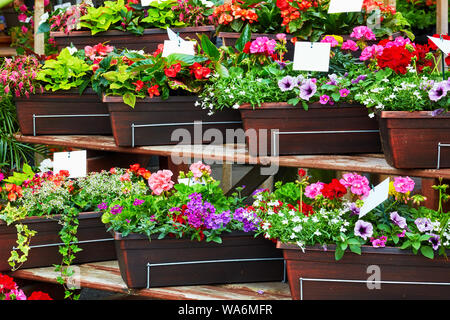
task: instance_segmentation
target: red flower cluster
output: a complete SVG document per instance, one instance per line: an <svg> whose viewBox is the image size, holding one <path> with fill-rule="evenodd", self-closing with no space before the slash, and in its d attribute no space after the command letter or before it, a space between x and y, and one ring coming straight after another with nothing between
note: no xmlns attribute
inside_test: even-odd
<svg viewBox="0 0 450 320"><path fill-rule="evenodd" d="M211 70L207 67L202 66L200 63L196 62L191 66L190 67L190 72L191 76L193 74L197 80L200 80L206 78L211 72Z"/></svg>
<svg viewBox="0 0 450 320"><path fill-rule="evenodd" d="M4 293L2 294L8 293L13 290L15 290L17 289L17 285L12 278L6 275L0 274L0 293Z"/></svg>
<svg viewBox="0 0 450 320"><path fill-rule="evenodd" d="M152 173L148 170L140 166L140 164L134 164L129 166L131 167L128 169L127 170L128 173L132 173L138 176L142 177L147 180L150 178L151 174Z"/></svg>
<svg viewBox="0 0 450 320"><path fill-rule="evenodd" d="M128 0L127 3L126 5L125 3L125 7L126 7L128 11L135 11L135 9L131 7L131 4L138 4L141 2L138 0Z"/></svg>
<svg viewBox="0 0 450 320"><path fill-rule="evenodd" d="M328 199L331 200L340 198L344 196L347 192L347 191L346 187L342 184L341 184L339 180L335 179L333 179L331 183L327 184L324 185L321 191L322 195Z"/></svg>
<svg viewBox="0 0 450 320"><path fill-rule="evenodd" d="M53 300L48 294L40 291L35 291L26 299L29 300Z"/></svg>
<svg viewBox="0 0 450 320"><path fill-rule="evenodd" d="M314 210L312 206L302 202L300 211L300 201L297 201L297 206L294 206L290 204L287 204L287 207L291 210L297 211L298 212L302 212L302 214L308 217L314 214Z"/></svg>
<svg viewBox="0 0 450 320"><path fill-rule="evenodd" d="M181 64L179 63L177 63L172 65L168 68L164 68L166 69L164 71L166 76L170 78L175 78L177 75L181 70Z"/></svg>
<svg viewBox="0 0 450 320"><path fill-rule="evenodd" d="M405 46L393 46L388 48L384 48L383 53L377 56L377 62L379 67L383 69L389 68L398 73L402 74L406 74L408 65L410 65L412 57L415 56L414 52L409 51Z"/></svg>
<svg viewBox="0 0 450 320"><path fill-rule="evenodd" d="M147 92L150 98L152 98L155 96L159 96L160 94L159 89L159 85L152 85L151 87L149 82L143 82L142 80L138 80L135 82L131 84L135 85L135 91L138 92L142 90L147 84Z"/></svg>
<svg viewBox="0 0 450 320"><path fill-rule="evenodd" d="M243 21L247 21L250 24L258 20L258 16L253 9L247 9L243 8L235 0L231 3L226 3L222 5L215 7L213 14L213 18L218 18L218 23L222 25L227 25L233 21L239 19Z"/></svg>
<svg viewBox="0 0 450 320"><path fill-rule="evenodd" d="M276 0L276 6L280 9L281 13L281 17L283 18L282 26L286 26L286 32L289 33L289 28L288 26L291 21L296 20L301 18L301 12L305 12L312 7L318 7L318 2L314 0Z"/></svg>

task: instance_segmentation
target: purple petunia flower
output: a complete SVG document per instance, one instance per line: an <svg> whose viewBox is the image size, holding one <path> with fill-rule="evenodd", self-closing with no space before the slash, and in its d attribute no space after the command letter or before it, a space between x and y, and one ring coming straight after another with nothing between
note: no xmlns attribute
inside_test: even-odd
<svg viewBox="0 0 450 320"><path fill-rule="evenodd" d="M437 250L439 247L441 243L440 242L440 236L435 234L429 234L432 236L428 241L431 243L433 250Z"/></svg>
<svg viewBox="0 0 450 320"><path fill-rule="evenodd" d="M317 90L317 86L314 82L313 80L307 79L309 80L305 80L304 82L300 87L300 97L301 99L309 101L310 98L315 94Z"/></svg>
<svg viewBox="0 0 450 320"><path fill-rule="evenodd" d="M437 102L438 101L447 95L448 88L446 83L442 82L438 82L440 83L436 83L429 92L429 96L430 100Z"/></svg>
<svg viewBox="0 0 450 320"><path fill-rule="evenodd" d="M103 202L97 206L99 210L106 210L108 208L108 204L104 202Z"/></svg>
<svg viewBox="0 0 450 320"><path fill-rule="evenodd" d="M424 232L431 231L433 228L432 224L430 219L426 218L417 218L415 221L415 223L417 227L420 232Z"/></svg>
<svg viewBox="0 0 450 320"><path fill-rule="evenodd" d="M367 240L367 238L372 236L373 232L373 227L371 223L363 221L364 220L358 220L355 225L354 231L354 235L359 236L365 240Z"/></svg>
<svg viewBox="0 0 450 320"><path fill-rule="evenodd" d="M445 111L446 110L442 108L438 108L440 109L433 110L431 114L433 117L443 114Z"/></svg>
<svg viewBox="0 0 450 320"><path fill-rule="evenodd" d="M295 87L296 83L296 79L290 76L286 76L278 82L278 85L281 91L285 92L286 91L290 91Z"/></svg>
<svg viewBox="0 0 450 320"><path fill-rule="evenodd" d="M330 80L331 81L327 82L327 85L332 85L337 86L337 80L338 76L336 74L332 74L328 76Z"/></svg>
<svg viewBox="0 0 450 320"><path fill-rule="evenodd" d="M393 212L390 214L390 218L393 223L399 227L403 229L405 229L407 226L406 219L398 214L398 212Z"/></svg>

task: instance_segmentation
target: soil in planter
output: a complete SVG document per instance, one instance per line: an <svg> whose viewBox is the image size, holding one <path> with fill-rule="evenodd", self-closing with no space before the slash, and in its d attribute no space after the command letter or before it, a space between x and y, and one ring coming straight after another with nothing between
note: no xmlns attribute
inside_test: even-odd
<svg viewBox="0 0 450 320"><path fill-rule="evenodd" d="M105 227L101 220L101 213L80 213L77 237L80 242L87 241L78 245L83 250L75 254L76 258L72 264L102 261L116 260L114 242L111 235L107 232ZM62 243L58 233L61 227L56 219L47 219L44 217L32 217L25 220L30 230L38 231L31 239L29 255L27 260L20 269L28 268L45 267L61 263L62 257L58 250L58 244ZM8 262L12 249L16 246L17 235L17 231L14 225L7 226L3 221L0 221L0 272L12 270Z"/></svg>
<svg viewBox="0 0 450 320"><path fill-rule="evenodd" d="M117 255L122 277L129 288L157 287L170 286L239 283L274 281L283 281L284 267L281 251L276 249L274 243L261 237L254 238L253 234L237 233L222 235L222 244L193 241L186 239L178 239L167 237L158 241L155 236L150 242L146 236L132 235L122 238L119 234L115 234ZM258 261L236 261L242 259L262 259ZM218 262L218 260L230 260L227 262Z"/></svg>

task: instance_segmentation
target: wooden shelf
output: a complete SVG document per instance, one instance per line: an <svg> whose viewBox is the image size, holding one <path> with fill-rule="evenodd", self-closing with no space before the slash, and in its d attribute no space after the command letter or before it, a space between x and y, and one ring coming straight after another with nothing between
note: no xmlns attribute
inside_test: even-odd
<svg viewBox="0 0 450 320"><path fill-rule="evenodd" d="M16 140L27 143L63 146L91 150L97 150L121 153L155 155L167 157L181 157L191 160L213 160L218 163L260 165L265 166L276 165L282 167L310 168L341 171L352 171L388 175L405 175L423 178L437 178L450 179L450 169L425 169L403 170L394 168L389 165L382 154L346 155L305 155L270 157L253 157L248 154L244 145L182 145L160 146L150 146L130 148L117 147L112 136L25 136L18 134Z"/></svg>
<svg viewBox="0 0 450 320"><path fill-rule="evenodd" d="M78 265L80 272L80 286L83 288L89 288L155 299L180 300L291 300L290 290L288 283L278 282L270 282L239 284L213 285L167 287L133 290L129 290L120 275L119 267L117 261L107 261ZM10 276L21 279L53 283L57 283L56 279L60 274L54 271L54 267L45 267L19 270L10 273Z"/></svg>

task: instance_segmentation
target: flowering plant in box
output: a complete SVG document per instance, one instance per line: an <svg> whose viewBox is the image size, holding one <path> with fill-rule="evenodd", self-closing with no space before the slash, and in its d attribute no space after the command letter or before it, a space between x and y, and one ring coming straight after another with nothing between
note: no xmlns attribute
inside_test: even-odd
<svg viewBox="0 0 450 320"><path fill-rule="evenodd" d="M151 191L151 195L131 195L105 205L105 212L102 218L103 222L109 226L109 230L119 232L124 236L133 233L146 235L150 238L154 235L161 239L167 236L179 238L187 238L192 240L221 242L221 233L239 230L247 232L256 231L259 221L257 217L243 208L241 203L242 199L236 194L230 197L225 196L219 185L221 181L215 181L209 174L210 168L202 164L193 164L189 172L179 176L191 178L197 177L202 178L204 183L194 183L189 179L188 184L172 182L173 173L169 170L161 170L151 175L148 182Z"/></svg>
<svg viewBox="0 0 450 320"><path fill-rule="evenodd" d="M122 96L125 103L134 108L136 98L159 97L165 100L171 95L183 95L197 93L201 91L205 83L207 83L213 70L223 70L219 60L220 52L206 36L201 36L201 53L195 55L179 54L171 54L166 57L162 57L163 45L159 46L158 50L151 54L147 54L143 52L131 51L126 49L119 53L111 53L93 66L95 71L92 81L92 85L95 91L100 94Z"/></svg>
<svg viewBox="0 0 450 320"><path fill-rule="evenodd" d="M284 243L296 243L303 251L309 246L321 245L325 251L329 245L336 245L335 256L338 261L348 249L353 253L361 254L361 246L368 245L377 248L391 246L403 249L412 249L415 254L419 252L429 258L433 258L435 253L444 254L449 247L449 235L448 214L423 208L414 209L413 204L419 204L424 198L419 195L412 195L414 188L414 181L408 177L396 177L392 183L389 200L366 214L361 211L370 191L369 181L364 177L355 173L346 174L340 180L334 179L329 183L318 181L314 182L303 171L295 183L276 183L275 191L271 193L266 190L259 190L254 196L255 202L247 209L257 214L262 221L259 233L270 239L276 239Z"/></svg>
<svg viewBox="0 0 450 320"><path fill-rule="evenodd" d="M99 210L97 206L104 201L111 201L130 193L139 194L147 192L146 179L150 174L147 170L136 164L127 169L114 168L108 172L91 173L86 178L69 179L69 172L63 170L57 173L50 171L34 173L30 166L24 165L23 172L16 172L11 176L4 180L4 184L2 189L6 191L9 201L0 213L0 218L8 225L15 224L18 234L17 249L12 251L8 261L14 271L18 269L27 260L31 238L36 235L36 231L29 229L24 219L28 217L41 217L49 219L58 219L63 228L59 233L62 245L58 248L61 254L62 263L56 267L56 271L61 273L58 283L65 284L64 277L70 276L71 269L69 268L77 252L81 250L78 246L77 231L79 213ZM70 297L74 294L66 287L66 295Z"/></svg>

